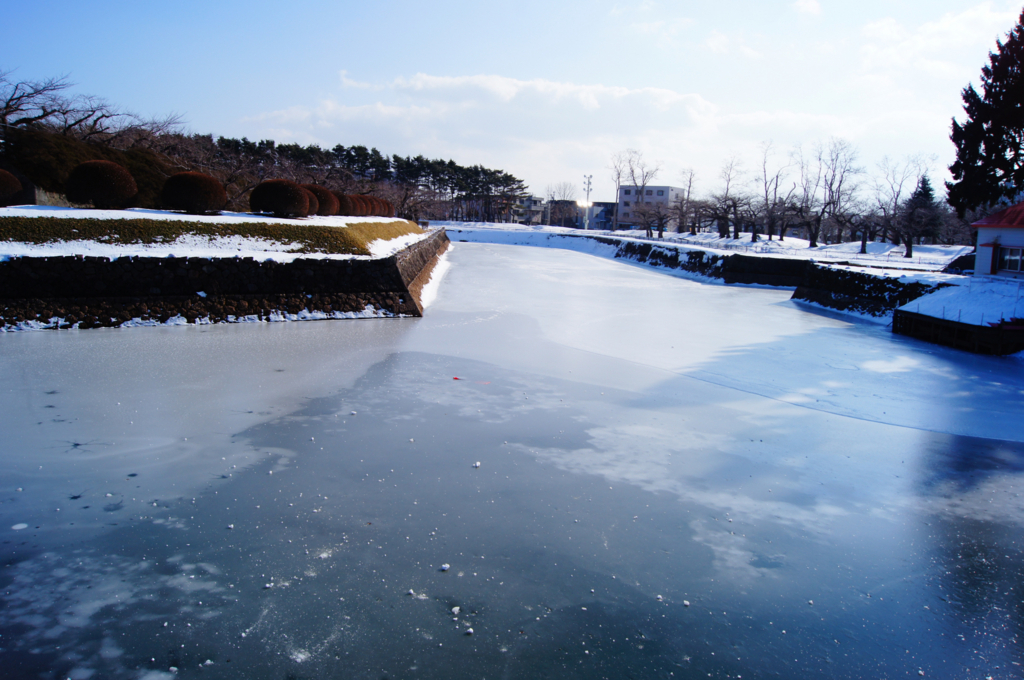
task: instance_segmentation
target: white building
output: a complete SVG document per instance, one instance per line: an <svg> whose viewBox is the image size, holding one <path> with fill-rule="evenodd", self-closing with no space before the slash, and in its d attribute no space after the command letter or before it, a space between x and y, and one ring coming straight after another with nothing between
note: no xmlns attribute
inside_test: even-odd
<svg viewBox="0 0 1024 680"><path fill-rule="evenodd" d="M667 209L671 209L685 192L682 188L667 186L648 186L643 189L643 195L640 194L641 189L634 185L623 185L619 187L618 204L618 223L620 227L630 228L636 226L638 222L636 212L637 206L643 204L662 204ZM677 222L674 217L669 222L669 229L675 230Z"/></svg>
<svg viewBox="0 0 1024 680"><path fill-rule="evenodd" d="M995 275L1020 279L1024 277L1024 202L994 213L971 225L978 230L977 246L975 260L975 275Z"/></svg>

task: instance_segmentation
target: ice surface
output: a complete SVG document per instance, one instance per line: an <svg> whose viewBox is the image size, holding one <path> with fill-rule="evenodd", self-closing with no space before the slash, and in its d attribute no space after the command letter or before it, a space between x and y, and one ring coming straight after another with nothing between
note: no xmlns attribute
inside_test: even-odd
<svg viewBox="0 0 1024 680"><path fill-rule="evenodd" d="M429 314L425 318L271 325L102 330L1 336L0 428L5 432L0 487L1 668L27 676L159 677L171 667L203 677L670 677L871 677L926 672L929 677L1014 676L1021 611L1015 589L1022 569L1024 450L1018 425L1024 394L1024 363L1015 358L978 357L892 335L885 330L790 304L787 291L705 285L574 252L457 243Z"/></svg>

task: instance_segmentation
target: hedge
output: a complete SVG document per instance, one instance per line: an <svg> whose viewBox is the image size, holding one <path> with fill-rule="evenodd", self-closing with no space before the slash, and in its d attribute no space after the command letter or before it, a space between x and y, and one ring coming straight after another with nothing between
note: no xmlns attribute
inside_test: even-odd
<svg viewBox="0 0 1024 680"><path fill-rule="evenodd" d="M137 149L122 151L98 144L91 144L63 135L39 131L13 130L9 131L4 156L4 162L15 169L37 186L49 192L65 194L65 184L74 168L85 161L94 160L108 160L125 167L131 174L137 184L138 194L135 202L139 207L156 208L160 207L160 193L167 178L182 168L176 168L167 158L147 149Z"/></svg>
<svg viewBox="0 0 1024 680"><path fill-rule="evenodd" d="M319 208L319 202L315 194L300 185L300 189L305 193L307 200L307 205L306 216L317 215Z"/></svg>
<svg viewBox="0 0 1024 680"><path fill-rule="evenodd" d="M161 203L166 208L193 214L212 214L219 213L227 203L228 198L223 185L216 178L202 173L189 171L178 173L167 179L161 193Z"/></svg>
<svg viewBox="0 0 1024 680"><path fill-rule="evenodd" d="M65 185L65 193L70 202L84 204L91 204L100 209L118 209L131 207L138 193L136 182L129 171L119 164L104 160L93 160L80 163L70 174Z"/></svg>
<svg viewBox="0 0 1024 680"><path fill-rule="evenodd" d="M337 214L341 216L350 216L352 213L352 205L348 196L338 191L331 190L331 192L339 202Z"/></svg>
<svg viewBox="0 0 1024 680"><path fill-rule="evenodd" d="M8 171L0 169L0 207L11 205L11 201L23 189L20 180Z"/></svg>
<svg viewBox="0 0 1024 680"><path fill-rule="evenodd" d="M274 179L263 182L254 188L249 199L251 211L255 213L270 213L277 217L287 218L304 217L309 214L309 202L308 193L296 184L290 181L282 179Z"/></svg>
<svg viewBox="0 0 1024 680"><path fill-rule="evenodd" d="M336 196L329 190L322 186L313 184L300 184L300 186L313 194L317 198L318 206L317 215L326 216L332 216L338 214L339 202Z"/></svg>

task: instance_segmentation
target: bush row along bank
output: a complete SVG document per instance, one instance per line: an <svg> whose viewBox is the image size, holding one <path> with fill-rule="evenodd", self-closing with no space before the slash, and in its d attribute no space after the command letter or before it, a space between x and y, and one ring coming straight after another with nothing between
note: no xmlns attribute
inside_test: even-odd
<svg viewBox="0 0 1024 680"><path fill-rule="evenodd" d="M391 257L374 260L296 260L289 263L259 262L249 258L121 258L117 259L74 257L40 258L14 258L0 263L0 328L8 329L33 322L53 328L118 326L133 320L164 322L178 315L192 322L207 318L215 322L254 316L262 320L278 315L327 315L364 312L367 306L390 315L422 316L420 292L440 254L448 247L447 235L440 231Z"/></svg>
<svg viewBox="0 0 1024 680"><path fill-rule="evenodd" d="M304 223L268 223L264 222L220 223L149 219L94 219L6 216L0 218L0 241L20 242L42 244L65 241L90 240L120 244L150 244L171 242L184 235L196 235L214 237L242 236L298 246L293 252L331 254L370 255L369 242L380 239L388 240L415 233L424 233L414 222L399 220L392 222L360 222L341 227L322 226Z"/></svg>

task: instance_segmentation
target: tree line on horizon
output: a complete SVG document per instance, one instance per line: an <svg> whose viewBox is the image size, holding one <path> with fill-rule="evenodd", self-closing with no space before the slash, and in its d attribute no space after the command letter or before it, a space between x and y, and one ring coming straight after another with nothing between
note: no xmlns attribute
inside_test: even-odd
<svg viewBox="0 0 1024 680"><path fill-rule="evenodd" d="M656 230L661 236L671 224L680 232L717 231L721 238L740 239L744 233L754 242L764 237L783 240L794 227L807 237L809 247L860 240L864 252L868 242L879 240L904 245L910 258L915 243L967 244L972 240L969 220L958 217L950 206L937 199L920 156L898 161L883 159L867 183L864 169L857 165L857 149L846 140L834 138L823 144L817 144L808 155L798 146L780 161L771 142L762 143L760 165L752 172L745 172L737 159L728 159L720 171L717 188L702 194L695 191L696 173L692 170L683 170L680 196L671 204L644 200L645 191L658 177L662 167L646 160L641 152L630 149L614 156L610 166L618 195L618 187L635 187L630 207L615 217L616 221L640 225L651 237Z"/></svg>
<svg viewBox="0 0 1024 680"><path fill-rule="evenodd" d="M147 186L183 170L207 173L222 182L228 194L228 209L246 210L250 191L269 178L284 178L300 184L313 184L346 194L365 194L384 198L394 205L397 216L412 220L431 219L503 222L512 220L515 207L527 193L524 182L507 172L478 165L464 166L451 160L429 159L423 156L388 156L371 147L337 145L329 150L316 145L284 144L186 132L180 115L149 120L114 106L99 97L68 94L72 84L65 75L40 81L15 80L11 71L0 70L0 166L18 173L45 189L61 191L72 167L84 160L113 160L128 166L140 181L142 201L152 200L159 190Z"/></svg>

